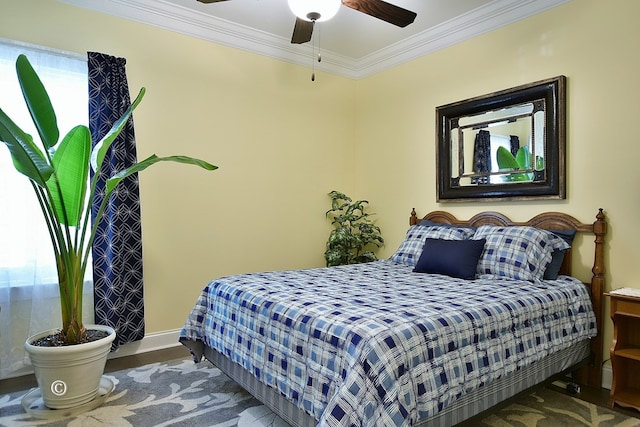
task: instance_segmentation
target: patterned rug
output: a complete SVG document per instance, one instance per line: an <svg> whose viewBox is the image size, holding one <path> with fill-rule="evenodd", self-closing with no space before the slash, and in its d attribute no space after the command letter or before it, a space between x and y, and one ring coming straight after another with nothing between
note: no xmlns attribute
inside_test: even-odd
<svg viewBox="0 0 640 427"><path fill-rule="evenodd" d="M76 416L53 420L43 420L25 412L22 405L23 391L0 396L0 426L12 427L21 426L73 427L78 426L176 426L243 427L289 427L286 423L252 397L233 381L207 362L195 365L189 358L167 362L150 364L134 369L118 371L104 376L116 387L100 406ZM640 426L640 419L626 417L616 412L539 387L535 392L502 409L488 415L479 423L485 426L505 427L538 426L574 426L625 427Z"/></svg>
<svg viewBox="0 0 640 427"><path fill-rule="evenodd" d="M605 427L640 427L640 419L628 417L612 410L542 387L537 387L533 393L518 398L512 403L502 409L494 411L484 417L477 425L483 426L502 427L567 427L582 426Z"/></svg>

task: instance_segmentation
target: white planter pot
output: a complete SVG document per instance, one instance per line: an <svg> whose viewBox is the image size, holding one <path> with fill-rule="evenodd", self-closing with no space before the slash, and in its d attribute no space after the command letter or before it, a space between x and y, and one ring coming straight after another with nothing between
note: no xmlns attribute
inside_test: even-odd
<svg viewBox="0 0 640 427"><path fill-rule="evenodd" d="M29 356L32 363L45 406L52 409L58 409L71 408L82 405L94 399L98 392L101 379L111 345L116 335L112 327L100 325L86 325L87 329L101 330L107 332L108 336L99 340L82 344L59 347L47 347L35 346L30 343L40 338L56 333L58 330L51 330L37 334L27 339L25 343L25 349Z"/></svg>

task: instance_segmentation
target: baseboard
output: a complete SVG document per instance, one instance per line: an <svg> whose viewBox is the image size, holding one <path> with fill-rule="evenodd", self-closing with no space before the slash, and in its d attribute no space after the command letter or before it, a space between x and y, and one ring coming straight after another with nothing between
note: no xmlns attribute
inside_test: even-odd
<svg viewBox="0 0 640 427"><path fill-rule="evenodd" d="M121 345L118 350L109 354L108 359L123 357L144 353L157 350L165 349L182 345L178 342L180 330L179 329L156 333L148 334L142 340Z"/></svg>
<svg viewBox="0 0 640 427"><path fill-rule="evenodd" d="M145 335L142 340L135 342L121 345L116 352L109 353L108 359L113 359L127 356L136 355L157 350L161 350L181 346L178 340L179 338L180 329L167 331ZM14 378L33 375L33 369L30 364L6 377L0 378L0 382Z"/></svg>
<svg viewBox="0 0 640 427"><path fill-rule="evenodd" d="M603 366L602 373L602 387L610 390L611 389L612 381L612 370L610 365L606 365L608 366Z"/></svg>

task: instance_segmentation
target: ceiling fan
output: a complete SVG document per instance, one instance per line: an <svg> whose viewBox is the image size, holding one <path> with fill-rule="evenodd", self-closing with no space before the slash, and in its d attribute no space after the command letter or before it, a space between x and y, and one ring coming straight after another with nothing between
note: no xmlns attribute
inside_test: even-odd
<svg viewBox="0 0 640 427"><path fill-rule="evenodd" d="M289 0L289 6L297 16L291 40L291 43L298 44L305 43L311 40L312 35L315 22L327 20L334 16L341 4L345 6L400 27L405 27L413 22L417 15L416 13L381 0L334 0L332 5L330 5L328 10L324 12L317 8L296 9L296 3L307 6L306 5L317 3L319 8L324 7L324 4L330 4L331 2L327 0L313 2L308 0L300 1ZM226 0L197 0L202 3L213 3Z"/></svg>

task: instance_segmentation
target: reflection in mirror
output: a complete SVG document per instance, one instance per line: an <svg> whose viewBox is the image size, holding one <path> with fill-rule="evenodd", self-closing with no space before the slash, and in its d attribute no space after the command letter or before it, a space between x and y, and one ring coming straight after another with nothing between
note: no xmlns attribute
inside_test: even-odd
<svg viewBox="0 0 640 427"><path fill-rule="evenodd" d="M524 197L564 198L564 76L437 108L438 124L438 200L450 199Z"/></svg>
<svg viewBox="0 0 640 427"><path fill-rule="evenodd" d="M544 100L537 101L460 118L451 124L451 168L453 185L467 185L509 183L528 181L539 181L544 179L544 154L543 133L539 131L544 129Z"/></svg>

